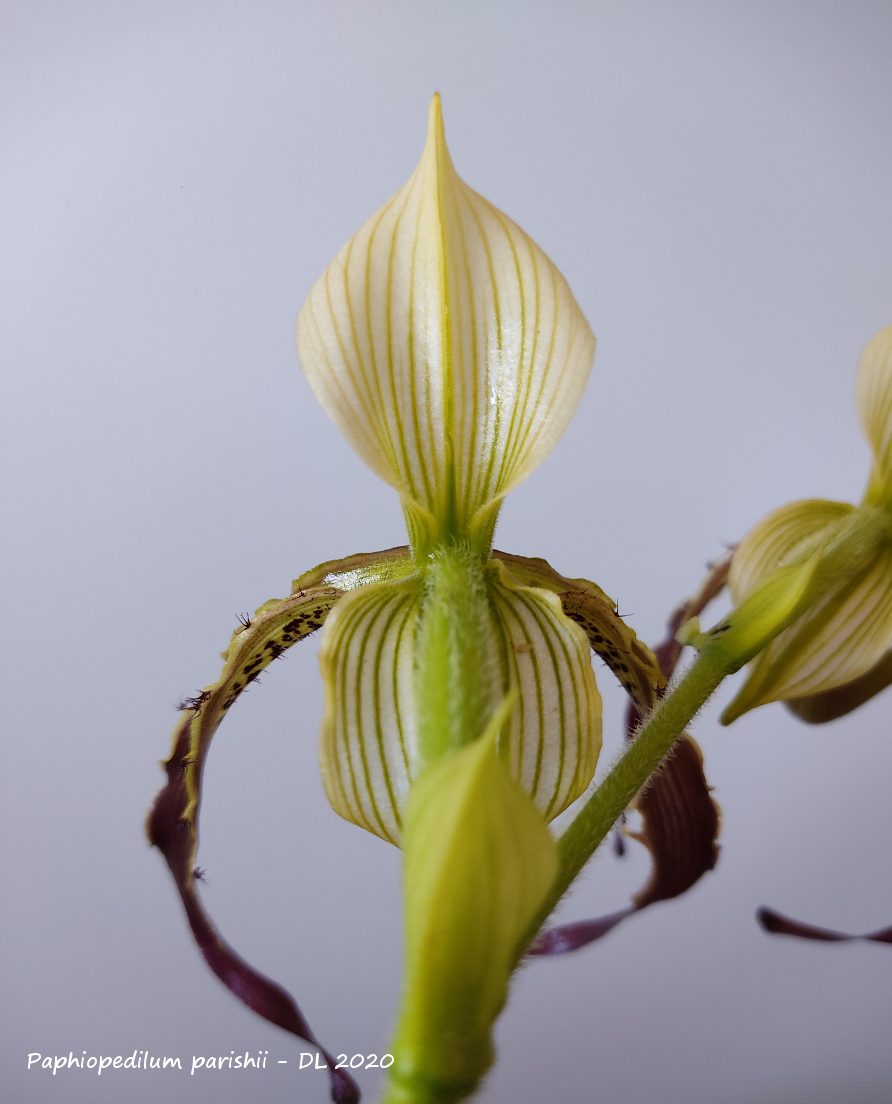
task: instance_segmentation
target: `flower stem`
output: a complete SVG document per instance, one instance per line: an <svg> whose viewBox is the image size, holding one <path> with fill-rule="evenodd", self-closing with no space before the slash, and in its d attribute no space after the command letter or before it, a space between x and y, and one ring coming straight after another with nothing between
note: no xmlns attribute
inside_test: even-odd
<svg viewBox="0 0 892 1104"><path fill-rule="evenodd" d="M558 842L561 861L558 877L518 950L518 961L543 923L620 816L647 782L692 719L724 679L739 666L734 659L717 648L706 648L695 660L673 692L664 697L645 722L636 738L580 811Z"/></svg>
<svg viewBox="0 0 892 1104"><path fill-rule="evenodd" d="M419 620L416 662L416 689L418 705L419 773L446 754L473 742L483 731L497 702L493 700L495 677L491 669L490 614L485 587L482 560L465 544L444 544L435 549L424 566L425 589L423 609Z"/></svg>

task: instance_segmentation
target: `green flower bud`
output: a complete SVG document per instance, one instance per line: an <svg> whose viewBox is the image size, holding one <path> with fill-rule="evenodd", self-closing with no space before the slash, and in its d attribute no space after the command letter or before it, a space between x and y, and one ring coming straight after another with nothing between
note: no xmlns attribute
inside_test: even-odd
<svg viewBox="0 0 892 1104"><path fill-rule="evenodd" d="M500 706L482 737L469 746L443 757L413 785L405 820L405 974L403 1006L392 1048L395 1059L386 1104L447 1104L469 1094L493 1061L492 1026L505 1001L519 942L554 881L558 867L557 848L542 816L524 790L511 778L496 750L496 737L517 697L514 693Z"/></svg>

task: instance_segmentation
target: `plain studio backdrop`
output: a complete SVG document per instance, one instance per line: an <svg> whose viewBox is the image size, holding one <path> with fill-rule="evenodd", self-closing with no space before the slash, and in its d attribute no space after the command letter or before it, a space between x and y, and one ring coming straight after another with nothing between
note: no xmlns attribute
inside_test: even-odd
<svg viewBox="0 0 892 1104"><path fill-rule="evenodd" d="M670 609L697 585L706 564L772 508L801 497L859 500L870 463L853 405L854 368L864 343L892 319L892 8L877 2L368 2L6 0L0 12L2 149L3 623L3 1098L20 1104L325 1102L325 1074L297 1068L302 1044L248 1013L210 974L193 946L164 864L142 833L180 698L215 679L236 615L289 592L291 579L320 561L404 541L398 497L364 468L315 402L296 362L293 321L310 286L342 245L408 178L421 154L430 94L441 91L448 139L459 174L527 230L565 274L599 341L593 376L575 421L546 464L506 502L495 545L599 582L642 638L655 643ZM729 686L694 726L724 818L720 864L690 894L635 917L591 949L523 969L497 1030L499 1060L479 1099L489 1104L574 1100L626 1104L877 1104L892 1097L892 947L808 944L763 934L753 913L763 903L827 926L866 932L892 922L889 694L835 724L811 730L773 704L722 730L716 720ZM326 1046L349 1055L386 1052L400 980L399 853L336 816L324 800L315 751L323 698L312 639L292 651L233 710L210 752L202 826L203 896L223 933L248 960L290 988ZM647 875L647 855L634 843L624 862L602 849L562 909L567 920L619 909ZM127 1055L180 1056L184 1071L26 1071L27 1055ZM190 1071L192 1057L268 1051L265 1071ZM618 747L621 701L598 663L608 720L603 772ZM371 1103L380 1073L359 1075Z"/></svg>

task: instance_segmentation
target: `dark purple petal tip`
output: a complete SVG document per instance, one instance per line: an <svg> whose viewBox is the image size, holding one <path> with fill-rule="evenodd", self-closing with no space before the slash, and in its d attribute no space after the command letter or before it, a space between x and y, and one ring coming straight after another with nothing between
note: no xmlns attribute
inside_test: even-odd
<svg viewBox="0 0 892 1104"><path fill-rule="evenodd" d="M632 905L614 913L595 919L573 923L543 930L536 938L528 950L526 955L533 957L555 955L574 951L604 936L623 920L637 910Z"/></svg>
<svg viewBox="0 0 892 1104"><path fill-rule="evenodd" d="M801 922L783 915L773 910L763 907L756 912L757 919L763 929L773 934L778 934L816 941L829 942L858 941L869 941L883 943L892 943L892 927L871 933L861 934L843 933Z"/></svg>

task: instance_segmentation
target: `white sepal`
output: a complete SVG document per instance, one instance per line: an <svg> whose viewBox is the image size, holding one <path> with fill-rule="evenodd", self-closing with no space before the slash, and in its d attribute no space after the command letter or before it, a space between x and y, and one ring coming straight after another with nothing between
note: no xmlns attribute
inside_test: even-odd
<svg viewBox="0 0 892 1104"><path fill-rule="evenodd" d="M408 183L346 244L312 290L298 318L298 345L303 368L318 399L365 462L400 493L426 522L433 540L442 535L470 536L487 525L501 497L528 476L554 446L575 411L591 369L595 340L563 277L534 242L509 219L458 178L446 147L438 96L430 107L429 129L422 159Z"/></svg>

